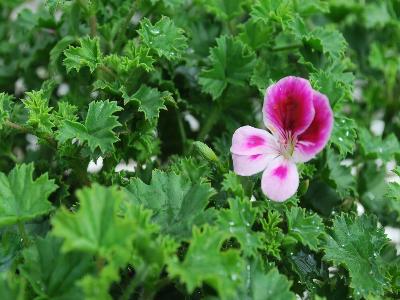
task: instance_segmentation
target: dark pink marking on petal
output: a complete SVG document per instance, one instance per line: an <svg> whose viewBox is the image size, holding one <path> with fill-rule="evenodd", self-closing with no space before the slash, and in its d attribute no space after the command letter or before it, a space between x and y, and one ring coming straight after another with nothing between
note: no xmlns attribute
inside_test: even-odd
<svg viewBox="0 0 400 300"><path fill-rule="evenodd" d="M254 147L260 146L265 144L266 142L266 141L263 137L255 135L251 135L253 136L249 136L247 141L247 145L249 148Z"/></svg>
<svg viewBox="0 0 400 300"><path fill-rule="evenodd" d="M256 154L254 155L250 155L250 159L253 160L255 160L259 158L262 154Z"/></svg>
<svg viewBox="0 0 400 300"><path fill-rule="evenodd" d="M278 148L273 137L270 133L265 130L260 129L249 126L244 126L237 129L233 135L232 140L231 153L239 155L246 155L263 154L269 152L273 149Z"/></svg>
<svg viewBox="0 0 400 300"><path fill-rule="evenodd" d="M290 132L294 135L300 134L306 130L311 123L314 117L314 109L312 101L313 97L313 90L308 80L299 77L289 76L280 80L275 84L268 88L264 100L263 112L264 116L264 121L267 127L273 127L282 133L285 132Z"/></svg>
<svg viewBox="0 0 400 300"><path fill-rule="evenodd" d="M285 178L287 175L288 170L286 166L282 165L278 166L273 172L273 175L280 178L281 180L285 179Z"/></svg>
<svg viewBox="0 0 400 300"><path fill-rule="evenodd" d="M296 145L295 153L295 157L296 161L300 161L304 162L309 160L319 153L326 145L330 137L333 127L333 114L328 98L324 95L316 91L314 91L313 101L315 110L315 116L311 124L304 133L298 136L298 141Z"/></svg>

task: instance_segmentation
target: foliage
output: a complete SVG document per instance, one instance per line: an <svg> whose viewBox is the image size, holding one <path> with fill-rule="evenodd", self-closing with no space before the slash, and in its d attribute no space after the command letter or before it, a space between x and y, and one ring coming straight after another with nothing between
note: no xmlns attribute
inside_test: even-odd
<svg viewBox="0 0 400 300"><path fill-rule="evenodd" d="M48 0L44 1L0 0L0 198L0 299L297 299L400 299L400 258L384 231L400 227L400 171L397 163L400 156L400 101L400 5L398 1L246 0ZM335 118L334 127L327 148L313 160L299 165L300 183L297 194L284 203L269 202L260 189L261 176L241 177L233 173L230 151L232 133L240 126L264 127L261 111L266 87L288 75L300 76L309 80L313 88L328 96Z"/></svg>

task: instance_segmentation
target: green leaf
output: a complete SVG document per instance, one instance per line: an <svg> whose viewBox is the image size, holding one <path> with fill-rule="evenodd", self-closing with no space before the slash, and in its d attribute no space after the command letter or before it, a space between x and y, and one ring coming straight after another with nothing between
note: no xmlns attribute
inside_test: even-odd
<svg viewBox="0 0 400 300"><path fill-rule="evenodd" d="M351 169L340 164L341 160L339 156L332 150L328 148L327 155L327 164L329 171L329 180L331 184L336 190L336 191L341 198L345 198L351 194L356 192L356 182L355 178L351 173Z"/></svg>
<svg viewBox="0 0 400 300"><path fill-rule="evenodd" d="M234 196L241 198L245 198L245 192L243 187L241 183L241 178L233 172L231 171L230 171L224 175L224 179L222 183L222 190L226 191L227 192L232 192Z"/></svg>
<svg viewBox="0 0 400 300"><path fill-rule="evenodd" d="M3 127L5 122L9 119L11 111L12 111L13 98L12 96L5 93L0 93L0 131Z"/></svg>
<svg viewBox="0 0 400 300"><path fill-rule="evenodd" d="M200 75L199 83L202 87L203 92L210 94L214 100L220 97L222 93L229 84L244 86L250 77L255 63L255 54L245 45L238 39L226 36L222 36L217 39L217 46L211 49L209 58L211 67L207 69L203 69Z"/></svg>
<svg viewBox="0 0 400 300"><path fill-rule="evenodd" d="M0 272L0 299L5 300L23 300L27 299L25 291L25 285L26 287L25 281L20 278L22 276L18 276L15 274L10 273L12 272Z"/></svg>
<svg viewBox="0 0 400 300"><path fill-rule="evenodd" d="M347 43L341 32L332 27L317 27L317 28L307 34L307 35L303 36L303 42L308 45L315 49L336 59L342 56L347 47Z"/></svg>
<svg viewBox="0 0 400 300"><path fill-rule="evenodd" d="M191 183L189 179L174 173L165 173L157 170L152 172L152 178L149 185L143 183L140 179L136 178L131 179L130 183L126 188L129 198L133 203L142 205L147 208L153 210L153 221L160 225L162 231L179 239L184 239L190 236L193 224L201 225L211 217L212 210L205 210L210 197L214 194L214 191L208 183L201 182L197 183Z"/></svg>
<svg viewBox="0 0 400 300"><path fill-rule="evenodd" d="M268 254L273 256L278 259L281 259L280 252L280 247L282 242L284 238L284 235L282 230L279 226L282 221L281 215L277 211L269 210L267 214L267 218L262 218L261 223L263 230L264 236L264 240L267 241L264 248Z"/></svg>
<svg viewBox="0 0 400 300"><path fill-rule="evenodd" d="M163 16L158 22L152 25L149 19L145 18L141 21L141 27L138 31L139 35L144 43L148 48L152 49L156 52L159 57L164 57L169 60L175 60L179 59L187 48L187 39L184 34L184 31L176 26L170 18Z"/></svg>
<svg viewBox="0 0 400 300"><path fill-rule="evenodd" d="M191 243L182 263L175 257L168 263L168 271L171 277L179 277L180 281L185 284L189 293L192 293L196 287L201 287L204 282L216 290L220 299L231 299L235 298L236 290L237 285L244 281L241 275L244 268L244 262L241 258L238 251L233 249L221 252L222 243L226 240L228 234L211 227L205 226L202 231L194 226Z"/></svg>
<svg viewBox="0 0 400 300"><path fill-rule="evenodd" d="M75 213L69 211L65 208L61 208L52 219L53 228L52 232L54 235L64 239L62 250L67 252L75 250L93 254L99 257L108 259L114 262L123 261L130 255L131 243L133 238L132 223L118 215L120 203L125 195L114 187L106 188L94 183L91 188L85 188L77 192L77 196L80 204L79 210Z"/></svg>
<svg viewBox="0 0 400 300"><path fill-rule="evenodd" d="M49 95L44 89L40 89L42 90L27 92L26 97L24 101L25 108L28 110L29 116L27 123L32 126L38 128L39 131L44 133L51 134L53 129L54 125L51 114L52 108L48 106L49 100Z"/></svg>
<svg viewBox="0 0 400 300"><path fill-rule="evenodd" d="M253 6L252 5L251 16L255 21L264 23L264 25L268 25L272 22L278 22L281 26L285 24L293 18L294 11L293 8L293 2L288 0L277 1L271 0L257 0Z"/></svg>
<svg viewBox="0 0 400 300"><path fill-rule="evenodd" d="M288 226L288 236L293 238L302 244L309 247L312 251L313 250L317 251L321 242L321 238L323 237L325 232L323 223L321 218L316 214L312 214L307 216L305 209L298 207L292 207L291 209L286 211L287 222Z"/></svg>
<svg viewBox="0 0 400 300"><path fill-rule="evenodd" d="M74 138L78 139L82 143L86 142L93 153L98 147L103 153L114 150L113 144L119 140L112 129L121 125L118 121L118 117L113 114L123 109L117 105L117 102L113 101L111 102L107 100L105 101L94 101L90 103L87 115L84 124L69 120L63 121L57 135L57 140L61 143L63 143Z"/></svg>
<svg viewBox="0 0 400 300"><path fill-rule="evenodd" d="M122 91L125 105L130 102L134 102L138 104L139 108L139 111L143 112L146 120L151 120L158 119L160 110L165 109L166 111L166 106L164 105L165 99L162 94L155 88L151 88L143 84L132 96L128 96L124 89Z"/></svg>
<svg viewBox="0 0 400 300"><path fill-rule="evenodd" d="M389 202L389 206L392 211L396 212L397 216L397 221L400 221L400 183L394 181L388 183L385 195L385 197ZM393 172L398 176L400 176L400 167L395 167L397 168L391 172Z"/></svg>
<svg viewBox="0 0 400 300"><path fill-rule="evenodd" d="M333 144L338 148L341 158L344 158L348 154L353 153L356 145L355 141L357 137L357 125L354 119L350 119L339 114L335 116L334 126L330 141Z"/></svg>
<svg viewBox="0 0 400 300"><path fill-rule="evenodd" d="M249 256L256 256L257 250L263 248L264 241L262 233L253 231L252 227L259 214L258 209L253 208L249 199L243 199L237 198L235 199L229 199L229 209L222 210L219 214L217 222L222 230L226 230L232 236L236 238L239 242L244 255Z"/></svg>
<svg viewBox="0 0 400 300"><path fill-rule="evenodd" d="M239 0L203 0L202 3L205 7L207 11L213 14L219 19L223 21L228 21L240 15L243 11L242 6L244 5L243 1Z"/></svg>
<svg viewBox="0 0 400 300"><path fill-rule="evenodd" d="M373 136L371 134L368 130L364 128L360 128L359 133L359 142L364 154L369 158L373 158L374 159L379 158L384 161L388 161L394 158L395 154L400 153L400 145L396 137L393 133L389 134L386 138L382 139L381 137Z"/></svg>
<svg viewBox="0 0 400 300"><path fill-rule="evenodd" d="M100 48L99 39L97 38L84 37L79 39L80 47L69 46L64 52L65 58L64 63L69 73L73 68L78 72L83 67L89 67L91 73L94 72L101 61L101 56L102 56Z"/></svg>
<svg viewBox="0 0 400 300"><path fill-rule="evenodd" d="M82 291L76 284L79 279L94 269L94 265L92 257L88 255L76 253L71 253L65 254L61 252L62 241L48 235L46 238L40 238L35 241L35 245L29 248L24 250L23 254L24 258L24 263L21 268L22 275L26 277L37 295L43 298L54 299L84 299Z"/></svg>
<svg viewBox="0 0 400 300"><path fill-rule="evenodd" d="M52 206L48 199L49 195L57 189L57 185L54 184L54 180L49 180L47 173L44 174L35 180L33 180L33 174L34 168L33 164L22 164L14 167L7 176L4 173L0 173L0 226L9 225L32 220L40 216L47 214L52 210Z"/></svg>
<svg viewBox="0 0 400 300"><path fill-rule="evenodd" d="M251 287L252 291L252 300L292 300L296 299L296 295L290 291L291 283L284 275L280 274L276 268L272 268L267 274L257 272L253 275Z"/></svg>
<svg viewBox="0 0 400 300"><path fill-rule="evenodd" d="M376 218L364 215L360 217L350 217L342 214L334 220L331 235L327 236L326 243L324 247L325 254L324 259L331 262L336 265L343 265L349 272L351 280L350 286L353 290L353 296L357 299L371 295L379 297L383 295L384 291L387 286L387 280L385 277L385 271L382 264L382 258L380 255L382 249L388 241L385 235L382 227L378 227Z"/></svg>

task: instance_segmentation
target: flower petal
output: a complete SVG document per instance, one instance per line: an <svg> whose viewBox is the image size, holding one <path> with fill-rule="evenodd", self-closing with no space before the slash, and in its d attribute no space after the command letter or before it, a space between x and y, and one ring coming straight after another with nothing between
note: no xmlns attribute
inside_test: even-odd
<svg viewBox="0 0 400 300"><path fill-rule="evenodd" d="M239 175L244 176L248 176L256 174L262 171L266 168L268 164L273 158L273 156L266 154L243 155L232 154L234 172Z"/></svg>
<svg viewBox="0 0 400 300"><path fill-rule="evenodd" d="M304 162L311 159L323 149L329 140L333 127L333 113L328 98L324 95L314 90L313 102L315 111L315 115L313 121L306 131L299 135L294 154L294 158L296 162Z"/></svg>
<svg viewBox="0 0 400 300"><path fill-rule="evenodd" d="M314 117L314 110L312 101L313 97L313 90L308 80L299 77L289 76L280 80L275 84L271 86L267 89L264 101L263 112L265 125L272 130L277 129L280 133L291 132L293 136L300 134L306 130L311 123Z"/></svg>
<svg viewBox="0 0 400 300"><path fill-rule="evenodd" d="M274 149L277 149L276 143L273 137L270 133L265 130L259 129L249 126L244 126L237 129L233 135L232 140L232 145L230 151L235 154L240 155L250 155L261 154L270 152Z"/></svg>
<svg viewBox="0 0 400 300"><path fill-rule="evenodd" d="M264 172L262 176L261 187L264 194L273 201L282 202L286 200L295 194L299 185L299 177L298 173L297 168L294 162L287 160L280 156L269 163L268 167Z"/></svg>

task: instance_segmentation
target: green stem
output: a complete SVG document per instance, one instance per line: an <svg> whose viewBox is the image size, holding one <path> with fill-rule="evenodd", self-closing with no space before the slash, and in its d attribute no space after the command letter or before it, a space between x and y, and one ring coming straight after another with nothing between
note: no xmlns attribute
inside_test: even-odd
<svg viewBox="0 0 400 300"><path fill-rule="evenodd" d="M96 15L91 15L89 18L90 34L93 37L97 35L97 20Z"/></svg>
<svg viewBox="0 0 400 300"><path fill-rule="evenodd" d="M143 282L147 275L147 271L145 270L144 270L141 272L136 273L134 277L130 282L128 286L126 287L125 291L120 298L120 300L129 300L131 296L131 295L135 290L139 284Z"/></svg>
<svg viewBox="0 0 400 300"><path fill-rule="evenodd" d="M187 136L184 128L184 124L183 123L181 114L179 110L177 109L176 108L176 112L178 124L181 140L182 145L182 149L183 153L186 153L187 143Z"/></svg>
<svg viewBox="0 0 400 300"><path fill-rule="evenodd" d="M219 119L221 111L221 107L220 105L216 103L213 107L210 114L209 115L200 131L197 139L200 141L204 141L204 140L213 127L217 122Z"/></svg>
<svg viewBox="0 0 400 300"><path fill-rule="evenodd" d="M125 34L126 36L126 31L129 26L129 24L135 12L136 4L134 1L130 9L120 30L115 43L114 48L115 51L119 51L124 40Z"/></svg>
<svg viewBox="0 0 400 300"><path fill-rule="evenodd" d="M19 233L21 237L22 242L24 246L24 247L28 247L30 243L30 241L25 229L24 223L20 222L17 223Z"/></svg>
<svg viewBox="0 0 400 300"><path fill-rule="evenodd" d="M4 124L8 127L16 130L21 132L22 133L30 133L34 135L36 135L44 139L48 142L48 144L54 147L57 145L57 144L54 139L50 136L49 135L41 136L37 134L34 130L28 127L6 120Z"/></svg>
<svg viewBox="0 0 400 300"><path fill-rule="evenodd" d="M295 43L297 44L292 44L281 46L276 47L272 48L272 51L276 52L281 51L291 50L294 49L299 48L303 45L300 43Z"/></svg>
<svg viewBox="0 0 400 300"><path fill-rule="evenodd" d="M96 268L98 273L100 273L104 267L105 263L105 259L102 257L97 257L96 262Z"/></svg>

